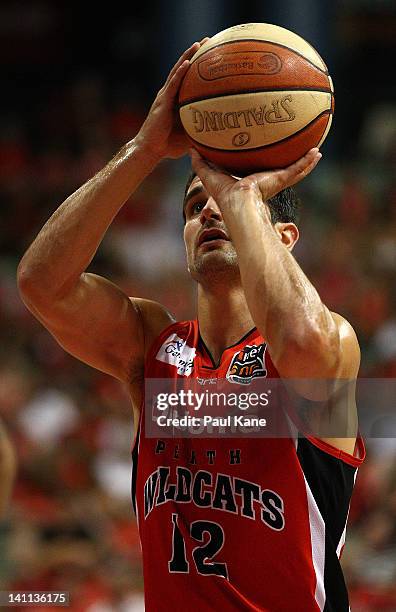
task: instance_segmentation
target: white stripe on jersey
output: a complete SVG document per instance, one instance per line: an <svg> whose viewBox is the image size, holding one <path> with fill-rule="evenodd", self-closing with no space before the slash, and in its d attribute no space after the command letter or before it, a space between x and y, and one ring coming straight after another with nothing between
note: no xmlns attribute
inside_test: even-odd
<svg viewBox="0 0 396 612"><path fill-rule="evenodd" d="M321 612L323 612L326 600L326 596L324 584L325 556L325 523L321 515L309 485L304 474L304 478L308 503L311 540L311 547L313 566L315 571L316 579L315 599Z"/></svg>
<svg viewBox="0 0 396 612"><path fill-rule="evenodd" d="M338 558L340 558L341 551L343 546L344 546L346 537L346 532L349 515L350 508L349 504L345 525L339 542L336 551ZM358 469L355 470L354 479L354 486L355 486Z"/></svg>

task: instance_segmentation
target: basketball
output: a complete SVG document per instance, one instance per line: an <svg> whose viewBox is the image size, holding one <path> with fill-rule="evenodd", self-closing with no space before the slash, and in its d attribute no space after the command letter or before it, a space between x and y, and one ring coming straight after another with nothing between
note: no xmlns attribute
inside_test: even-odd
<svg viewBox="0 0 396 612"><path fill-rule="evenodd" d="M334 108L334 88L326 66L322 58L310 44L295 33L276 25L260 23L250 23L235 26L220 32L203 44L193 57L179 91L179 107L181 122L193 146L207 159L232 172L246 175L259 170L285 167L300 158L313 147L320 147L329 132Z"/></svg>

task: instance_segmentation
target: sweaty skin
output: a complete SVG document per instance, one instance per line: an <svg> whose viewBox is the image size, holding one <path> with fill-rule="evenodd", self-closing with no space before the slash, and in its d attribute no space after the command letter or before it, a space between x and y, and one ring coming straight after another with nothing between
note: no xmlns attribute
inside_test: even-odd
<svg viewBox="0 0 396 612"><path fill-rule="evenodd" d="M271 223L270 212L266 201L278 192L279 183L293 185L314 168L322 155L314 148L300 161L286 169L275 172L265 172L238 180L206 163L197 152L192 151L193 167L197 175L191 184L186 197L186 222L184 235L190 272L198 283L198 314L202 338L217 360L225 346L230 345L255 325L266 340L272 360L280 375L289 382L299 394L311 399L323 399L340 387L345 387L343 410L348 406L348 425L354 436L336 438L322 437L325 441L349 453L353 453L356 439L357 419L354 386L360 362L360 352L355 333L349 323L339 315L328 310L290 252L298 238L298 228L292 223ZM202 232L210 227L224 233L222 239L200 244ZM235 317L241 321L240 331L231 339L228 335ZM345 425L345 415L334 415L341 427ZM335 379L334 385L329 385L329 381ZM222 336L230 341L221 341ZM345 380L351 381L346 387Z"/></svg>
<svg viewBox="0 0 396 612"><path fill-rule="evenodd" d="M225 347L234 343L255 325L266 340L272 358L281 375L286 378L355 378L359 365L359 347L353 330L344 319L328 310L290 252L298 237L298 230L294 224L271 224L266 200L285 188L301 180L313 170L320 158L319 150L313 149L300 160L284 170L264 172L239 180L207 164L193 152L193 165L198 176L190 186L189 193L198 186L201 194L199 205L188 208L184 236L191 275L198 283L198 318L202 337L214 357L218 359ZM63 202L44 226L22 259L18 269L19 290L25 303L65 350L86 363L115 377L127 385L132 402L136 427L143 388L145 355L158 334L174 320L163 305L152 301L128 296L109 280L86 272L107 229L118 212L144 179L162 159L179 157L187 153L189 145L178 119L177 94L191 57L205 40L188 48L175 65L157 96L139 133L98 173ZM226 236L210 243L197 244L200 233L212 226L221 226ZM355 438L331 440L331 444L353 453ZM311 389L297 389L310 396Z"/></svg>

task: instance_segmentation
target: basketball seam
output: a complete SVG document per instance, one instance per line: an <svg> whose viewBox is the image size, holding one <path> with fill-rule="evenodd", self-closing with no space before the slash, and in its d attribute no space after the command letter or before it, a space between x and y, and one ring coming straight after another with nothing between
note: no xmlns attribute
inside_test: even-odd
<svg viewBox="0 0 396 612"><path fill-rule="evenodd" d="M244 155L242 154L267 149L273 147L279 144L284 143L289 140L300 134L309 127L315 122L322 117L326 115L332 116L333 112L330 110L325 110L316 117L305 126L293 134L282 139L267 145L261 145L257 147L253 147L246 149L222 149L203 144L189 135L189 138L199 145L201 147L212 150L216 151L220 154L225 153L238 153L238 155ZM327 123L326 126L327 129Z"/></svg>
<svg viewBox="0 0 396 612"><path fill-rule="evenodd" d="M329 114L329 116L328 121L325 129L317 145L317 146L321 146L326 139L330 130L332 122L332 119L334 115L333 111L332 113Z"/></svg>
<svg viewBox="0 0 396 612"><path fill-rule="evenodd" d="M324 75L329 76L329 72L325 63L318 52L310 45L313 50L317 53L323 63L326 67L326 71L320 68L302 54L289 46L267 40L253 38L249 39L239 39L220 43L212 47L200 55L197 58L190 62L190 66L191 66L200 59L213 50L219 47L237 43L242 42L259 42L264 43L271 44L278 47L286 49L294 53L309 63L312 67L316 69Z"/></svg>
<svg viewBox="0 0 396 612"><path fill-rule="evenodd" d="M335 96L330 88L306 87L303 88L299 87L291 87L287 88L283 87L277 87L263 88L261 87L257 89L242 90L230 90L225 93L218 93L199 98L191 98L179 104L179 110L190 104L217 98L221 99L225 97L258 93L278 92L301 91L311 91L327 93L331 94L332 98Z"/></svg>

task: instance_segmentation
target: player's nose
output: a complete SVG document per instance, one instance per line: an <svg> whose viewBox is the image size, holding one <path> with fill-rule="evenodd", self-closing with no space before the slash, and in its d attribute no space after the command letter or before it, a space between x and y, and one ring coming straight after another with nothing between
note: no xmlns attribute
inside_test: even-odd
<svg viewBox="0 0 396 612"><path fill-rule="evenodd" d="M207 220L213 219L218 220L222 220L222 215L220 210L217 204L213 198L209 197L205 205L201 210L200 219L202 225L204 225Z"/></svg>

